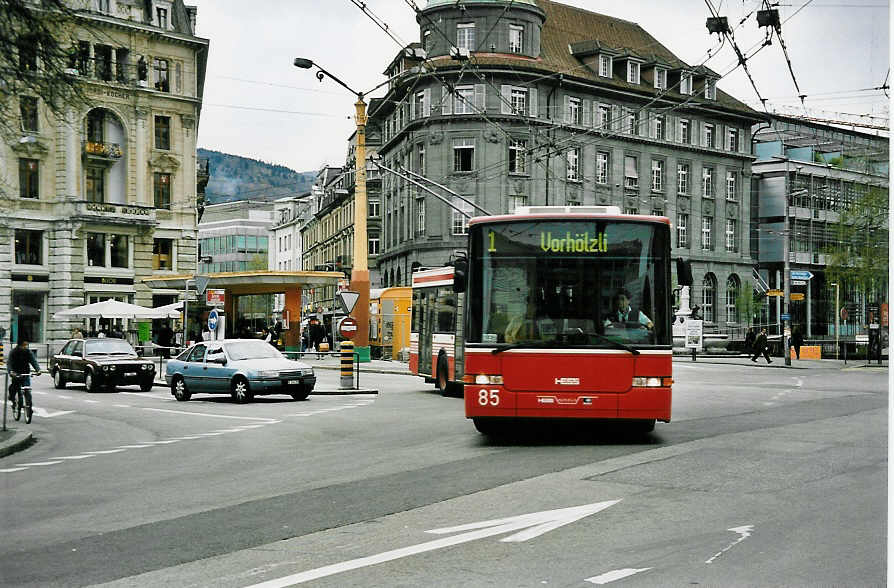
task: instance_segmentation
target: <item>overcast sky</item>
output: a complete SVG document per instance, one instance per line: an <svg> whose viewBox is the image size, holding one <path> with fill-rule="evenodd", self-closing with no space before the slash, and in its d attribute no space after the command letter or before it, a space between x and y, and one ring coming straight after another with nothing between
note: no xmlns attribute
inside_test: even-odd
<svg viewBox="0 0 894 588"><path fill-rule="evenodd" d="M353 129L353 96L328 78L320 84L311 71L294 68L292 61L297 56L313 59L357 91L367 91L385 79L382 73L400 47L350 0L189 0L198 7L198 35L211 39L198 146L283 164L299 171L312 171L324 164L344 164L348 137ZM841 113L881 116L886 120L862 119L873 124L887 124L888 100L882 91L857 91L883 85L889 66L889 9L886 0L810 0L781 0L782 31L797 81L812 115L834 119L852 119ZM565 0L568 4L636 22L688 64L700 64L719 42L704 28L709 9L703 0ZM760 94L781 112L799 113L799 100L780 45L774 42L747 62ZM419 30L413 11L404 0L365 0L368 9L382 20L398 38L406 43L419 41ZM740 67L719 81L719 88L759 109L755 92ZM734 26L761 3L757 0L711 0ZM763 39L753 16L735 31L737 44L746 52ZM707 62L707 66L724 75L735 66L736 58L728 45ZM415 0L423 8L428 0Z"/></svg>

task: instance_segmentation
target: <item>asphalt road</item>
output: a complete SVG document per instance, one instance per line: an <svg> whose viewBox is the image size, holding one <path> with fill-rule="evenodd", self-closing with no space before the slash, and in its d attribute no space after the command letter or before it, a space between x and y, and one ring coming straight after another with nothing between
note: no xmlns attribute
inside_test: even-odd
<svg viewBox="0 0 894 588"><path fill-rule="evenodd" d="M88 395L81 387L53 391L48 376L36 380L35 446L0 460L4 541L0 547L0 584L7 586L218 586L289 585L308 578L312 586L486 586L827 585L858 586L884 585L886 568L887 374L867 368L799 370L693 363L675 362L674 421L641 438L593 427L551 428L497 441L480 436L464 417L460 398L442 398L418 378L367 374L363 380L382 391L376 396L313 396L303 402L269 396L249 405L235 405L226 397L198 397L180 404L164 389ZM318 371L321 386L336 387L338 372ZM581 506L518 520L511 517Z"/></svg>

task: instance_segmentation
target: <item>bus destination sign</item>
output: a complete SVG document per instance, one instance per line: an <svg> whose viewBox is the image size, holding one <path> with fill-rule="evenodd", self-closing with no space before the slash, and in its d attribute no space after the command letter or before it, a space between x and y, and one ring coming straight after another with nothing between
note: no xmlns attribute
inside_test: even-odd
<svg viewBox="0 0 894 588"><path fill-rule="evenodd" d="M578 233L574 235L570 232L566 232L565 236L560 238L554 238L552 232L541 232L540 242L540 246L543 251L558 253L600 253L607 252L607 240L603 231L591 237L590 232Z"/></svg>

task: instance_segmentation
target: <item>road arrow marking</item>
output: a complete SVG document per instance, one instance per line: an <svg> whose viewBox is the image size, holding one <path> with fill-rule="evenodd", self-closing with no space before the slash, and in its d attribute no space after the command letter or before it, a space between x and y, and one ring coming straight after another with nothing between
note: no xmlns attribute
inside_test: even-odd
<svg viewBox="0 0 894 588"><path fill-rule="evenodd" d="M464 531L468 532L378 554L326 566L253 585L248 588L282 588L348 571L370 566L501 534L522 531L500 540L506 542L514 542L525 541L562 526L568 524L617 504L621 500L612 500L603 502L521 515L469 524L425 531L434 534L445 534Z"/></svg>
<svg viewBox="0 0 894 588"><path fill-rule="evenodd" d="M725 548L713 556L709 559L705 561L705 564L711 564L714 560L739 543L750 537L754 529L754 525L747 525L728 529L728 530L740 535L740 537Z"/></svg>
<svg viewBox="0 0 894 588"><path fill-rule="evenodd" d="M33 413L42 418L50 418L67 414L73 413L76 411L58 411L52 412L46 409L38 407L33 407Z"/></svg>
<svg viewBox="0 0 894 588"><path fill-rule="evenodd" d="M643 568L639 569L629 568L625 568L605 573L600 575L585 579L586 582L598 585L602 585L631 576L640 572L651 570L653 568Z"/></svg>

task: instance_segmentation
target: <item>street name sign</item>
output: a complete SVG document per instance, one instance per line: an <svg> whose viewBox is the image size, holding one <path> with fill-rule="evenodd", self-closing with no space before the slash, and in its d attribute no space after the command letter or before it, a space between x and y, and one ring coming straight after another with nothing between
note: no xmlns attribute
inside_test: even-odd
<svg viewBox="0 0 894 588"><path fill-rule="evenodd" d="M804 286L808 285L806 280L798 279L793 279L791 283L792 286Z"/></svg>
<svg viewBox="0 0 894 588"><path fill-rule="evenodd" d="M771 289L767 291L767 296L774 297L780 297L784 295L783 291L781 290L775 289Z"/></svg>
<svg viewBox="0 0 894 588"><path fill-rule="evenodd" d="M812 272L808 271L804 271L792 270L790 274L791 279L796 280L810 280L813 276Z"/></svg>
<svg viewBox="0 0 894 588"><path fill-rule="evenodd" d="M790 313L781 313L780 318L780 320L787 321L791 319Z"/></svg>
<svg viewBox="0 0 894 588"><path fill-rule="evenodd" d="M793 301L803 301L805 298L805 294L803 293L791 293L789 298Z"/></svg>

